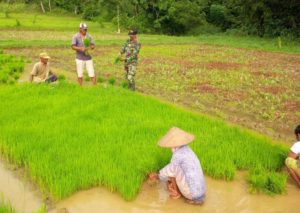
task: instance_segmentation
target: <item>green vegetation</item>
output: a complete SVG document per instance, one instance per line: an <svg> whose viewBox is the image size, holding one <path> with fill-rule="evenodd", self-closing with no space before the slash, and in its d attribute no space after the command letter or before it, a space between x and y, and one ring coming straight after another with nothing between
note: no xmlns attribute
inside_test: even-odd
<svg viewBox="0 0 300 213"><path fill-rule="evenodd" d="M7 203L2 200L4 199L1 199L0 202L0 213L17 213L14 209L10 204L11 203Z"/></svg>
<svg viewBox="0 0 300 213"><path fill-rule="evenodd" d="M20 75L23 71L24 67L24 63L25 63L23 58L16 58L16 57L12 55L4 54L2 50L0 50L0 84L11 84L15 83L15 81L19 79Z"/></svg>
<svg viewBox="0 0 300 213"><path fill-rule="evenodd" d="M148 172L156 171L169 162L171 151L157 147L157 141L171 126L177 126L196 135L196 140L190 145L200 159L205 173L215 178L232 180L237 169L246 170L260 168L259 175L266 176L271 172L279 176L272 183L274 187L263 184L257 186L263 190L264 188L275 193L281 193L277 186L281 187L285 183L286 176L279 173L288 149L272 143L270 139L254 133L199 114L194 114L161 102L155 99L143 96L118 87L90 87L82 88L75 85L61 83L57 85L32 85L0 86L0 100L5 100L0 103L0 152L17 165L22 166L35 183L37 183L42 191L53 196L54 199L61 199L79 190L101 185L106 186L109 190L120 192L125 199L132 200L137 193Z"/></svg>
<svg viewBox="0 0 300 213"><path fill-rule="evenodd" d="M284 192L285 192L286 176L287 175L278 174L274 172L266 172L262 167L258 166L256 168L251 170L250 173L248 180L250 184L250 186L249 191L253 193L257 193L261 191L267 194L268 194L272 195L277 193L280 194Z"/></svg>
<svg viewBox="0 0 300 213"><path fill-rule="evenodd" d="M37 47L70 47L70 44L73 34L77 32L79 24L82 20L82 19L76 16L61 14L43 14L35 12L31 13L24 13L20 12L16 13L10 13L9 18L5 18L5 13L0 13L0 31L2 35L0 39L0 48L14 48ZM230 33L223 33L209 34L205 33L197 36L180 36L152 35L140 34L139 38L143 45L174 44L209 44L213 45L262 50L277 52L294 53L300 53L300 43L281 36L281 46L278 45L278 38L261 38L243 35L241 36ZM92 34L95 41L96 46L102 45L100 46L122 45L127 37L127 30L124 30L125 33L119 34L116 33L117 29L110 23L104 21L101 25L97 22L87 21L88 26L89 28L88 33ZM20 21L18 27L16 27L16 20Z"/></svg>
<svg viewBox="0 0 300 213"><path fill-rule="evenodd" d="M44 11L50 12L52 8L61 8L80 15L85 19L92 20L101 24L104 20L117 23L119 17L121 27L127 27L136 26L140 31L162 33L177 35L190 34L196 34L209 31L213 33L220 31L225 32L231 31L241 34L245 34L261 36L270 36L274 37L281 36L288 36L296 38L300 37L299 25L300 21L299 14L300 6L297 1L291 0L279 1L241 0L229 0L225 1L215 0L182 0L140 1L124 0L120 1L112 0L101 1L97 0L68 1L62 0L57 0L52 2L52 6L47 6L50 1L23 0L19 2L33 3L37 6L44 2L45 6ZM5 12L11 10L6 6ZM11 4L12 10L14 9L14 4Z"/></svg>

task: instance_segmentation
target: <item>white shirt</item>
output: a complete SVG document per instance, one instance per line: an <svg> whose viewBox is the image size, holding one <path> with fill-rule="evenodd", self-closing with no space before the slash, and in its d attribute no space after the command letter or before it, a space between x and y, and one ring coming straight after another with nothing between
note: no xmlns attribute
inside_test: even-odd
<svg viewBox="0 0 300 213"><path fill-rule="evenodd" d="M295 143L294 143L290 150L294 153L298 155L298 159L300 156L300 141L299 141Z"/></svg>

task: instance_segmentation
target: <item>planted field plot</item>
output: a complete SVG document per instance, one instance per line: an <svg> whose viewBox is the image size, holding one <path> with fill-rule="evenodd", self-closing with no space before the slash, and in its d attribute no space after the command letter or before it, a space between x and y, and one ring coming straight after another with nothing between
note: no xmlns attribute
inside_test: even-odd
<svg viewBox="0 0 300 213"><path fill-rule="evenodd" d="M250 186L252 190L264 191L268 193L282 193L285 187L286 175L280 173L287 152L287 148L272 144L271 139L202 115L191 113L151 98L142 96L117 87L110 86L106 87L99 86L95 88L81 88L76 85L62 84L56 85L34 85L0 86L0 93L0 107L0 147L1 153L17 165L24 167L26 172L45 194L49 194L55 199L61 199L79 190L102 185L113 191L118 191L125 199L130 200L135 197L148 172L156 171L169 162L171 151L157 147L157 141L171 126L177 126L196 135L196 140L190 145L200 158L205 173L215 178L232 180L237 169L250 170L249 176Z"/></svg>
<svg viewBox="0 0 300 213"><path fill-rule="evenodd" d="M204 45L143 45L141 50L136 80L138 90L144 93L154 95L174 103L183 105L197 111L210 114L231 122L256 130L273 137L288 142L294 142L292 131L300 118L299 110L300 106L300 100L298 95L300 91L298 81L299 77L300 55L283 54L253 51L242 49ZM100 82L116 79L115 84L122 85L124 79L123 64L114 64L114 59L121 46L96 46L95 50L91 52L94 58L95 69ZM72 81L76 80L74 53L70 48L48 48L47 52L51 55L51 66ZM37 59L37 53L45 51L45 48L6 49L7 53L25 55L33 61Z"/></svg>
<svg viewBox="0 0 300 213"><path fill-rule="evenodd" d="M0 50L0 84L14 84L20 77L20 76L24 69L24 63L25 63L23 58L17 58L13 55L4 54L2 50Z"/></svg>

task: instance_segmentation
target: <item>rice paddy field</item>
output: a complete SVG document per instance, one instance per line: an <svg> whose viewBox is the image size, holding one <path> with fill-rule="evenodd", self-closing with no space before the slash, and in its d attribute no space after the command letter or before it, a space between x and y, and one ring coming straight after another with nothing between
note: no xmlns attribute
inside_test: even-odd
<svg viewBox="0 0 300 213"><path fill-rule="evenodd" d="M213 177L232 180L237 169L248 170L254 170L250 175L250 184L256 189L274 193L283 193L286 175L279 173L283 164L287 149L278 145L272 145L270 139L211 118L200 114L194 114L151 98L130 92L124 89L111 86L92 88L80 88L76 85L69 84L49 85L26 85L2 86L0 92L1 100L6 100L0 104L1 127L0 146L1 153L16 164L25 168L28 174L44 193L49 194L55 199L61 199L79 190L90 188L94 186L103 185L112 191L119 191L124 198L130 200L135 197L142 182L146 179L147 173L157 170L167 164L172 152L157 147L157 141L170 127L177 126L196 135L196 140L191 146L200 158L205 173Z"/></svg>
<svg viewBox="0 0 300 213"><path fill-rule="evenodd" d="M67 197L78 191L98 186L104 186L111 191L117 191L125 200L134 200L149 172L157 171L169 162L172 151L157 147L157 140L165 134L170 127L176 126L194 134L197 138L191 145L201 162L205 174L217 179L233 180L238 170L246 171L249 191L254 193L281 194L285 192L287 173L281 170L290 145L294 141L293 130L299 123L300 91L300 54L300 43L285 40L280 50L275 39L263 39L225 35L204 35L192 37L177 37L157 35L139 35L142 45L136 79L137 92L133 93L124 88L123 64L114 64L114 60L123 43L127 37L126 33L118 34L111 23L88 22L90 32L95 39L96 49L92 52L98 83L97 87L91 87L88 78L83 87L76 85L75 54L70 47L72 35L77 31L80 18L64 14L59 16L50 14L45 15L35 12L28 14L13 11L8 14L0 13L0 46L3 50L0 55L0 60L5 62L0 65L0 152L2 157L19 168L24 168L25 175L35 183L45 196L57 201ZM39 52L49 52L52 71L60 75L60 83L53 85L36 85L26 83L32 66L38 59Z"/></svg>

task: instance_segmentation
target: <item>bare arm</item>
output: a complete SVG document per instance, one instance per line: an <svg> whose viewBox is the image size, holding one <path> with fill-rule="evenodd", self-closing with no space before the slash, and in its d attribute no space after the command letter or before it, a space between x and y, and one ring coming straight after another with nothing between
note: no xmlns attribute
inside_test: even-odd
<svg viewBox="0 0 300 213"><path fill-rule="evenodd" d="M76 51L79 51L84 52L85 51L85 47L77 47L76 45L72 45L72 49Z"/></svg>
<svg viewBox="0 0 300 213"><path fill-rule="evenodd" d="M30 73L29 80L31 83L33 81L33 77L35 77L31 74Z"/></svg>
<svg viewBox="0 0 300 213"><path fill-rule="evenodd" d="M298 154L295 153L291 151L289 151L288 156L289 157L293 158L294 159L298 159Z"/></svg>

